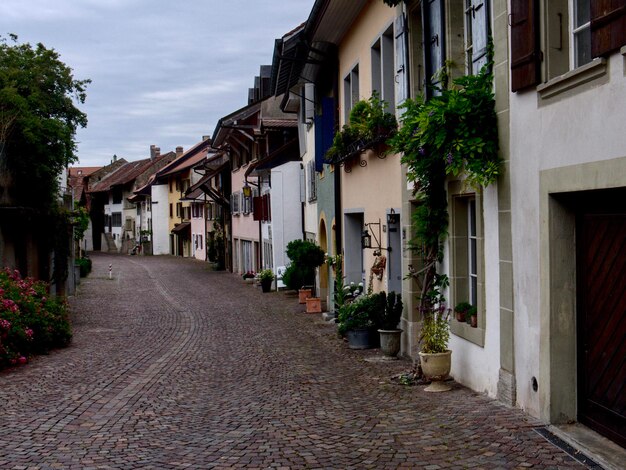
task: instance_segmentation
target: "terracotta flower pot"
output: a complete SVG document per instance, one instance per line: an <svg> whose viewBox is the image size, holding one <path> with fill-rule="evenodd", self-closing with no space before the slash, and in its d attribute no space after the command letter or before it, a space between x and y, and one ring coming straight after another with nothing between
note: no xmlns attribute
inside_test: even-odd
<svg viewBox="0 0 626 470"><path fill-rule="evenodd" d="M308 288L302 288L304 289L299 289L298 293L299 295L299 303L301 304L305 304L307 298L311 297L312 293L312 289Z"/></svg>
<svg viewBox="0 0 626 470"><path fill-rule="evenodd" d="M313 297L308 297L306 300L306 312L309 313L320 313L322 312L321 303L321 298Z"/></svg>

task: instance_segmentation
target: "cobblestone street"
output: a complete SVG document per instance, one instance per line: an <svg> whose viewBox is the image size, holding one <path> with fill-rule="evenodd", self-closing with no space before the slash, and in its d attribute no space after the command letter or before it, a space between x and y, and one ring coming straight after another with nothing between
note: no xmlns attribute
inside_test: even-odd
<svg viewBox="0 0 626 470"><path fill-rule="evenodd" d="M93 254L93 271L80 285L77 296L70 300L75 335L70 347L35 359L28 365L0 373L0 468L31 469L66 468L312 468L345 469L417 468L431 470L442 468L586 468L534 431L543 425L522 413L457 385L447 394L429 394L420 386L408 387L391 382L390 377L411 367L410 361L371 362L364 359L379 356L378 350L354 351L337 338L334 326L323 322L320 315L306 315L296 296L282 292L265 294L233 274L210 271L206 263L171 257L139 257ZM108 264L113 264L113 280L108 279Z"/></svg>

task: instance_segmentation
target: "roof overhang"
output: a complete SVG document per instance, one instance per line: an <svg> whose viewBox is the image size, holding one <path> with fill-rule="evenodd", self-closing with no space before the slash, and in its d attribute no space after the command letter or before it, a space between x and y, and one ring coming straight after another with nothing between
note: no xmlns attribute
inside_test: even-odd
<svg viewBox="0 0 626 470"><path fill-rule="evenodd" d="M287 162L300 160L299 147L299 143L297 138L294 138L275 150L266 157L251 163L246 170L244 174L246 178L249 176L257 176L261 173L281 165Z"/></svg>

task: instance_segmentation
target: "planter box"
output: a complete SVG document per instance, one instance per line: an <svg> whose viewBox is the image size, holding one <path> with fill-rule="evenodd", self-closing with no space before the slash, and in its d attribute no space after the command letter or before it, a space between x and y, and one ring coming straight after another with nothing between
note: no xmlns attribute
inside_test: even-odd
<svg viewBox="0 0 626 470"><path fill-rule="evenodd" d="M308 288L303 288L298 291L299 297L299 303L301 304L305 304L307 298L311 297L312 293L312 289Z"/></svg>
<svg viewBox="0 0 626 470"><path fill-rule="evenodd" d="M322 312L321 303L321 298L318 298L310 297L306 299L306 312L309 313L320 313Z"/></svg>

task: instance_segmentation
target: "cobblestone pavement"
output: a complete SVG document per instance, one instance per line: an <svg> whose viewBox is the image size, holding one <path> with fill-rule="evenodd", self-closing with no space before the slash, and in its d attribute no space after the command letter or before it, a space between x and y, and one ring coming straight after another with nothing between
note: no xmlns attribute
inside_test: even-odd
<svg viewBox="0 0 626 470"><path fill-rule="evenodd" d="M295 296L282 292L265 294L233 274L213 272L202 262L169 257L139 257L93 254L94 269L72 300L74 338L71 347L34 359L29 365L0 373L0 468L29 469L86 468L313 468L352 469L415 468L431 470L442 468L584 468L533 430L542 425L523 414L457 385L447 394L424 393L423 386L408 387L391 382L391 375L411 369L409 361L371 362L363 360L379 355L378 350L352 351L336 336L334 326L324 323L319 315L307 315ZM108 264L113 263L113 280L108 279Z"/></svg>

